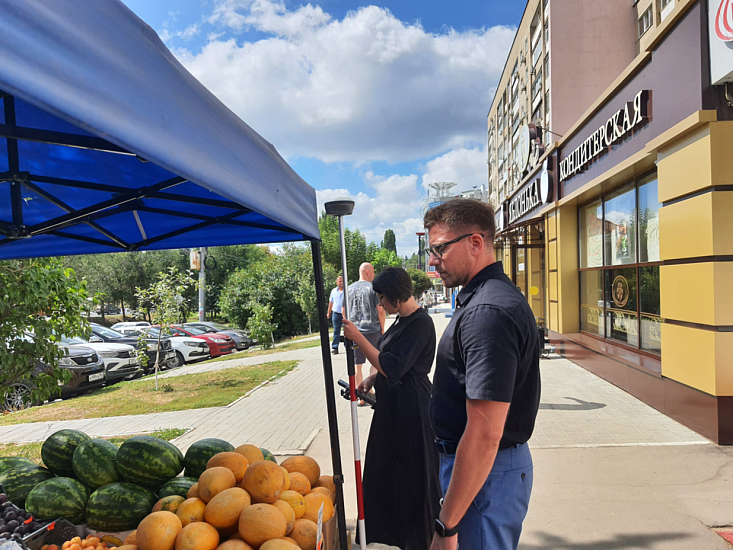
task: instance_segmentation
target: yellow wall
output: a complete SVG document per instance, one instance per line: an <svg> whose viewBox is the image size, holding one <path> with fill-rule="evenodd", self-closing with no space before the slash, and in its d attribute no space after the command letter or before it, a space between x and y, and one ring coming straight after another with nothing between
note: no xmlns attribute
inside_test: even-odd
<svg viewBox="0 0 733 550"><path fill-rule="evenodd" d="M706 262L686 264L662 266L660 270L660 282L661 314L663 318L713 326L733 326L733 266L732 262Z"/></svg>
<svg viewBox="0 0 733 550"><path fill-rule="evenodd" d="M558 307L558 333L577 333L579 329L579 286L578 229L577 207L573 206L564 206L556 210L556 218L558 239L557 244L557 278L559 302Z"/></svg>

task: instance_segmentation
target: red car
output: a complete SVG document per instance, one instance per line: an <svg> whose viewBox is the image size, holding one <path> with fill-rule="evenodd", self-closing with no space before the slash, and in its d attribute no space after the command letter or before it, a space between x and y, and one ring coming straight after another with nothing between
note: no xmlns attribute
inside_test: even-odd
<svg viewBox="0 0 733 550"><path fill-rule="evenodd" d="M170 327L170 336L186 336L205 340L209 346L211 358L229 354L236 348L236 344L232 338L222 333L208 333L193 327L183 327L175 325Z"/></svg>

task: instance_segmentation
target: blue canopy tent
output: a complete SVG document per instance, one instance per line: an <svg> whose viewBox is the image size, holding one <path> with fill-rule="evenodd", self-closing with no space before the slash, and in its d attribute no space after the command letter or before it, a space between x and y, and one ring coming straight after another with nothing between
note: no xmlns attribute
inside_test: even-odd
<svg viewBox="0 0 733 550"><path fill-rule="evenodd" d="M326 316L315 191L279 156L278 151L228 109L177 61L153 30L118 0L3 0L0 9L0 259L293 241L310 241L315 269L324 371L334 474L336 480L341 548L346 548L341 466L331 360Z"/></svg>

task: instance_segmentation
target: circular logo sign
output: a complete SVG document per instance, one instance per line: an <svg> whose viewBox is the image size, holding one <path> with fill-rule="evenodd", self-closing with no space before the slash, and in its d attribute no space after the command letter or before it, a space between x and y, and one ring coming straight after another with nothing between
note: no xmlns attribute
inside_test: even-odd
<svg viewBox="0 0 733 550"><path fill-rule="evenodd" d="M717 13L715 23L715 28L716 34L721 41L728 42L733 41L733 0L721 0Z"/></svg>
<svg viewBox="0 0 733 550"><path fill-rule="evenodd" d="M551 198L550 185L550 181L548 169L548 162L546 158L543 163L542 170L540 176L539 186L540 196L541 203L547 203Z"/></svg>
<svg viewBox="0 0 733 550"><path fill-rule="evenodd" d="M518 167L521 173L525 172L529 163L531 143L530 128L526 124L521 127L518 143L519 152ZM733 0L725 0L728 1L733 1Z"/></svg>
<svg viewBox="0 0 733 550"><path fill-rule="evenodd" d="M618 276L613 280L611 291L614 304L619 308L624 308L629 300L629 288L627 280L622 276Z"/></svg>

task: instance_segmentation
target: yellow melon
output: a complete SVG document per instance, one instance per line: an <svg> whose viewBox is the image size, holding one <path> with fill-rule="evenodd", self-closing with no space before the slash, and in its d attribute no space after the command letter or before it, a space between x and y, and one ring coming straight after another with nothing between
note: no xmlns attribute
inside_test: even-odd
<svg viewBox="0 0 733 550"><path fill-rule="evenodd" d="M190 498L181 503L176 513L181 522L184 527L191 523L204 521L204 515L206 507L206 503L202 500L198 498Z"/></svg>
<svg viewBox="0 0 733 550"><path fill-rule="evenodd" d="M236 483L241 483L249 463L247 459L244 455L234 452L222 452L213 456L207 463L207 469L215 467L224 467L231 470L235 477Z"/></svg>
<svg viewBox="0 0 733 550"><path fill-rule="evenodd" d="M187 498L198 498L198 482L197 482L190 487L187 493Z"/></svg>
<svg viewBox="0 0 733 550"><path fill-rule="evenodd" d="M123 544L126 545L137 545L136 536L137 531L135 530L134 530L124 539Z"/></svg>
<svg viewBox="0 0 733 550"><path fill-rule="evenodd" d="M273 539L267 541L261 545L260 550L300 550L298 546L291 543L281 538Z"/></svg>
<svg viewBox="0 0 733 550"><path fill-rule="evenodd" d="M317 492L325 495L329 497L333 505L334 503L335 505L335 494L325 487L317 487L311 490L311 492Z"/></svg>
<svg viewBox="0 0 733 550"><path fill-rule="evenodd" d="M252 547L242 540L238 539L229 539L218 546L216 550L254 550Z"/></svg>
<svg viewBox="0 0 733 550"><path fill-rule="evenodd" d="M249 465L256 461L264 460L264 456L261 450L257 446L249 444L245 444L236 448L234 452L241 454L247 458Z"/></svg>
<svg viewBox="0 0 733 550"><path fill-rule="evenodd" d="M287 522L284 515L279 509L269 504L259 503L261 504L254 504L244 509L239 519L239 532L245 542L255 547L258 547L268 540L285 536L287 531Z"/></svg>
<svg viewBox="0 0 733 550"><path fill-rule="evenodd" d="M182 523L177 515L167 511L152 512L140 522L136 531L136 543L140 550L173 550L175 546L176 538L179 533L182 529Z"/></svg>
<svg viewBox="0 0 733 550"><path fill-rule="evenodd" d="M205 509L205 521L216 528L221 529L236 525L240 516L242 511L251 504L251 499L249 494L243 489L234 486L219 493L210 500Z"/></svg>
<svg viewBox="0 0 733 550"><path fill-rule="evenodd" d="M230 536L228 540L240 540L244 542L237 528L237 532Z"/></svg>
<svg viewBox="0 0 733 550"><path fill-rule="evenodd" d="M299 472L291 472L290 475L290 490L294 490L304 496L310 492L311 486L310 482L307 477L303 474Z"/></svg>
<svg viewBox="0 0 733 550"><path fill-rule="evenodd" d="M306 519L299 519L295 521L294 527L289 536L296 541L299 547L303 550L315 550L316 546L317 528L316 523Z"/></svg>
<svg viewBox="0 0 733 550"><path fill-rule="evenodd" d="M205 470L199 478L198 485L198 490L199 498L208 503L214 496L224 490L234 487L236 484L236 479L234 474L230 469L223 467L213 467Z"/></svg>
<svg viewBox="0 0 733 550"><path fill-rule="evenodd" d="M159 500L154 506L152 510L153 512L160 511L169 511L175 513L180 505L185 499L178 495L170 495Z"/></svg>
<svg viewBox="0 0 733 550"><path fill-rule="evenodd" d="M304 474L308 479L311 486L315 486L318 482L320 477L320 467L316 461L313 458L305 456L294 456L283 461L281 465L291 473L296 472Z"/></svg>
<svg viewBox="0 0 733 550"><path fill-rule="evenodd" d="M280 492L285 491L290 489L290 478L289 473L286 469L281 467L284 477L284 482Z"/></svg>
<svg viewBox="0 0 733 550"><path fill-rule="evenodd" d="M296 546L298 546L298 543L293 539L291 537L285 536L286 537L281 537L282 540L285 540L295 545Z"/></svg>
<svg viewBox="0 0 733 550"><path fill-rule="evenodd" d="M139 550L139 547L135 545L121 545L123 546L115 547L119 550ZM91 549L94 547L87 545L87 548ZM104 547L98 546L102 549Z"/></svg>
<svg viewBox="0 0 733 550"><path fill-rule="evenodd" d="M314 487L325 487L330 491L335 494L336 490L335 482L333 480L333 476L323 475L319 477L318 483Z"/></svg>
<svg viewBox="0 0 733 550"><path fill-rule="evenodd" d="M297 492L292 490L282 492L278 499L289 504L293 510L296 518L297 519L301 518L305 512L306 506L304 496Z"/></svg>
<svg viewBox="0 0 733 550"><path fill-rule="evenodd" d="M272 503L279 497L284 481L284 475L281 468L273 462L264 460L252 463L248 468L243 481L244 488L250 495L254 503Z"/></svg>
<svg viewBox="0 0 733 550"><path fill-rule="evenodd" d="M306 510L302 517L317 523L318 519L318 513L322 503L323 506L323 514L322 519L324 523L333 517L334 513L334 508L330 498L322 493L314 492L305 496Z"/></svg>
<svg viewBox="0 0 733 550"><path fill-rule="evenodd" d="M182 528L177 537L175 543L175 550L215 550L219 543L219 534L216 529L207 523L201 522L192 523Z"/></svg>
<svg viewBox="0 0 733 550"><path fill-rule="evenodd" d="M286 534L289 534L292 530L295 519L295 515L293 510L288 503L281 500L277 500L272 504L281 511L285 517L287 522L287 527Z"/></svg>

